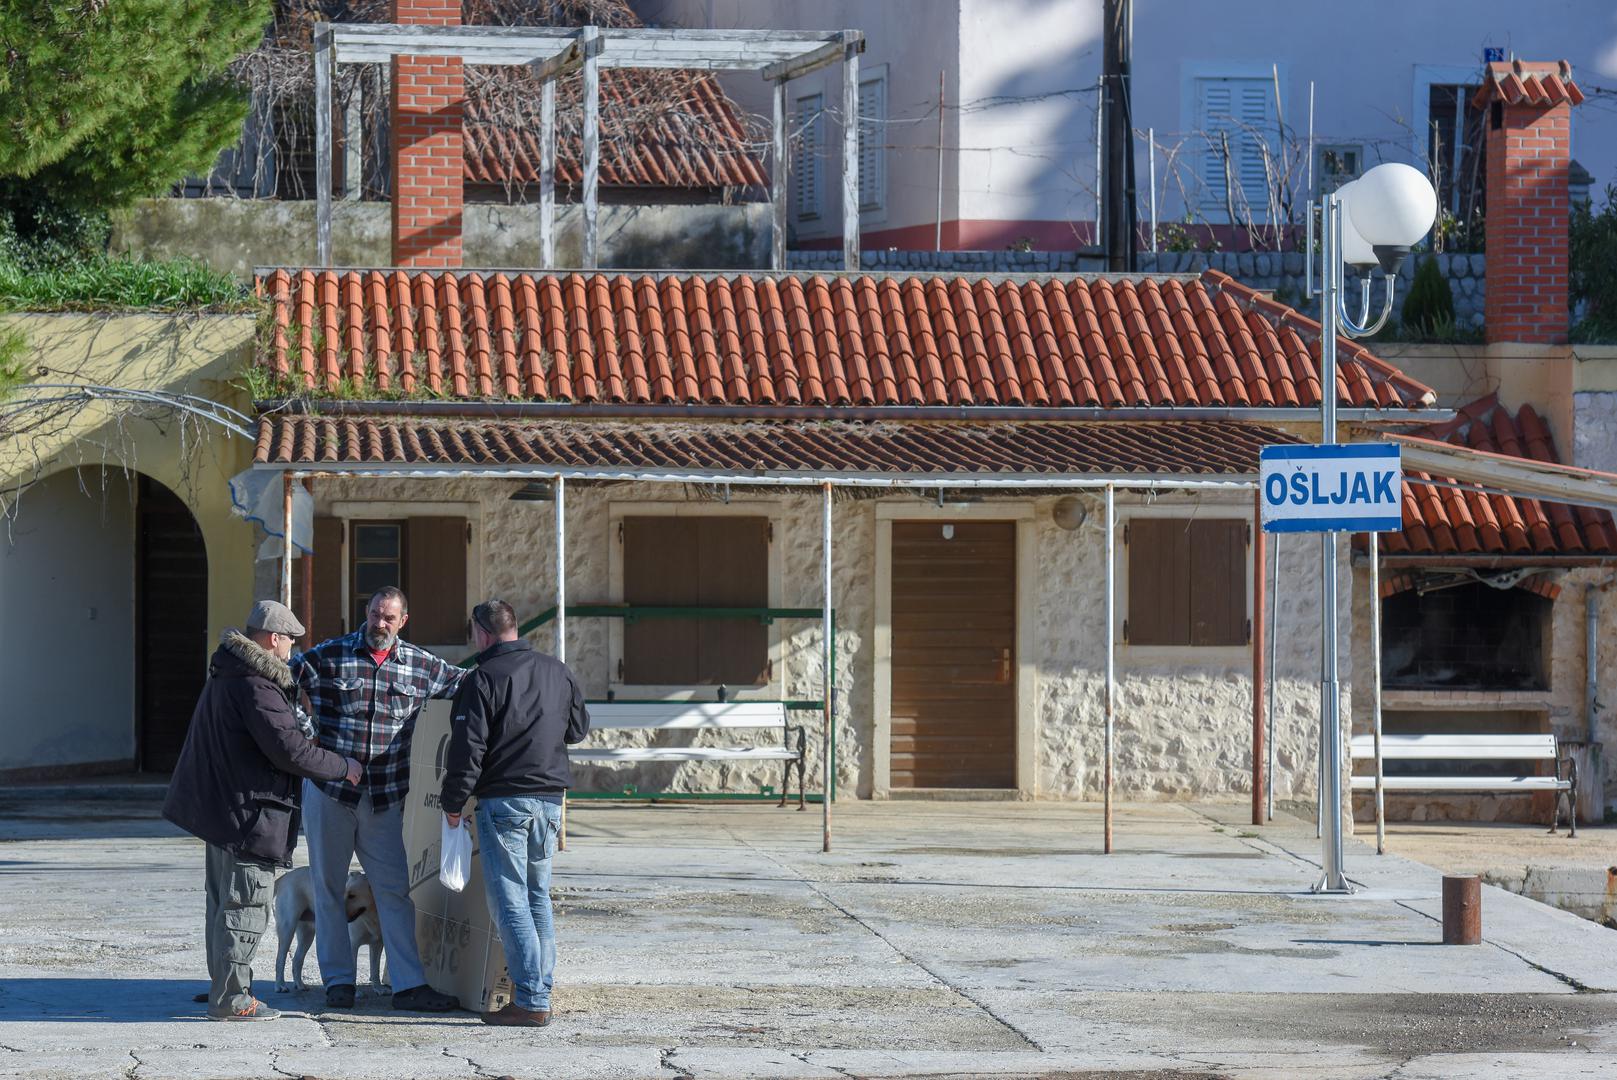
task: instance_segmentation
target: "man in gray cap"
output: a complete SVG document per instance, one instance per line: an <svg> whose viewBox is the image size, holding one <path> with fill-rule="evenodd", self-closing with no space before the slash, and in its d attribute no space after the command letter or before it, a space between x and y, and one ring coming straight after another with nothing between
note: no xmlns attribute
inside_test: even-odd
<svg viewBox="0 0 1617 1080"><path fill-rule="evenodd" d="M294 710L295 683L287 663L294 639L305 631L288 607L273 601L258 601L249 615L245 633L227 630L210 663L209 678L196 707L163 807L163 817L206 843L206 950L211 983L207 1013L210 1019L225 1021L273 1021L280 1013L252 997L250 964L267 923L276 867L289 867L298 832L300 779L357 783L362 769L357 761L318 747L301 732Z"/></svg>

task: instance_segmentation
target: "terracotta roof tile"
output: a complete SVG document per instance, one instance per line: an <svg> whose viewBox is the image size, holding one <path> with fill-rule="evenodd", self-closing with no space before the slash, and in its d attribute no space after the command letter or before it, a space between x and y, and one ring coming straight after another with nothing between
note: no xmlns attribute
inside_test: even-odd
<svg viewBox="0 0 1617 1080"><path fill-rule="evenodd" d="M1216 271L1194 279L1005 279L763 276L520 274L281 270L258 280L275 311L259 350L262 365L314 395L398 389L464 399L504 398L640 404L1159 406L1316 406L1318 327ZM1345 340L1339 352L1338 398L1342 405L1399 409L1430 405L1433 392Z"/></svg>
<svg viewBox="0 0 1617 1080"><path fill-rule="evenodd" d="M270 464L378 464L485 467L515 466L611 468L617 466L698 472L799 473L832 469L848 473L931 475L991 474L1252 475L1262 445L1298 441L1286 433L1264 426L1221 421L1155 422L922 423L829 421L811 423L437 419L433 418L281 415L261 417L255 461Z"/></svg>
<svg viewBox="0 0 1617 1080"><path fill-rule="evenodd" d="M1526 62L1515 60L1488 63L1485 81L1473 98L1478 108L1496 100L1511 104L1525 104L1549 107L1565 103L1577 106L1586 97L1573 80L1571 66L1567 61L1543 62Z"/></svg>
<svg viewBox="0 0 1617 1080"><path fill-rule="evenodd" d="M1480 492L1449 479L1413 471L1405 476L1402 531L1381 536L1381 550L1388 555L1518 556L1531 555L1617 555L1617 527L1607 511L1539 500ZM1523 406L1514 418L1493 394L1458 409L1455 420L1414 433L1477 450L1559 464L1551 432L1531 406Z"/></svg>

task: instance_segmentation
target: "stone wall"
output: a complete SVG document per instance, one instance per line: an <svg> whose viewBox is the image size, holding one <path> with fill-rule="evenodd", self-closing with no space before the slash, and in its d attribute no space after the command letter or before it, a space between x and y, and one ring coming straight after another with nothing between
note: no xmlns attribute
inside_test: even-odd
<svg viewBox="0 0 1617 1080"><path fill-rule="evenodd" d="M1573 423L1572 456L1569 463L1579 467L1617 473L1617 392L1609 391L1576 392L1573 396Z"/></svg>
<svg viewBox="0 0 1617 1080"><path fill-rule="evenodd" d="M246 278L256 266L303 266L315 262L315 204L311 201L158 198L143 200L119 220L112 235L112 250L153 257L193 256L216 269ZM602 267L630 269L744 269L769 265L770 221L767 203L735 204L601 205ZM538 206L476 203L464 207L464 264L469 267L530 269L539 266ZM333 263L339 266L377 267L391 265L389 203L337 201L333 210ZM557 265L580 265L582 208L569 204L557 206Z"/></svg>
<svg viewBox="0 0 1617 1080"><path fill-rule="evenodd" d="M1250 790L1251 728L1249 649L1158 652L1150 657L1123 646L1118 658L1119 702L1115 719L1118 791L1126 797L1152 799L1227 798ZM1039 574L1033 639L1018 648L1036 667L1033 713L1038 797L1093 798L1101 789L1104 629L1096 614L1104 609L1103 539L1098 499L1078 532L1063 532L1051 522L1052 498L1035 499L1035 563L1021 570ZM553 604L553 519L550 504L509 501L517 482L413 482L380 480L321 480L315 492L322 513L338 500L392 500L424 513L432 502L476 502L479 569L473 571L473 593L507 597L524 616ZM876 500L858 499L835 504L834 592L837 611L838 791L868 798L877 787L873 758ZM1277 799L1313 798L1319 593L1313 549L1292 541L1282 547L1277 670ZM655 502L688 506L683 490L664 485L577 486L568 493L569 602L611 601L612 504ZM735 497L730 509L753 509L775 520L781 605L815 607L820 603L820 501L817 493ZM627 769L580 766L578 784L586 789L749 790L762 783L780 786L780 767L706 763L648 765ZM766 695L817 699L820 685L820 637L817 623L779 622L779 682ZM568 656L591 697L604 697L611 682L615 653L613 620L575 619L568 624ZM1161 498L1157 508L1179 500L1189 513L1246 516L1251 502ZM809 718L810 788L823 769L818 716ZM613 741L624 743L690 738L688 734L623 733ZM1138 503L1119 497L1119 517L1123 520ZM729 743L734 737L698 733L701 742ZM273 587L273 569L263 564L261 586ZM535 642L549 649L550 637L541 631ZM707 501L692 508L699 512L718 509Z"/></svg>
<svg viewBox="0 0 1617 1080"><path fill-rule="evenodd" d="M915 251L888 249L861 251L861 266L867 270L921 274L973 274L996 273L1069 274L1105 270L1102 258L1079 252L1030 251ZM1252 252L1141 252L1137 261L1141 273L1199 273L1208 268L1219 270L1255 288L1277 293L1283 301L1311 312L1317 305L1299 303L1305 286L1303 256L1300 252L1276 253ZM1453 293L1457 328L1474 330L1483 326L1484 284L1484 256L1480 254L1445 254L1436 256ZM796 272L829 272L842 270L841 250L794 250L789 253L789 267ZM1402 298L1407 295L1418 259L1410 259L1401 271L1395 303L1395 319L1402 312Z"/></svg>

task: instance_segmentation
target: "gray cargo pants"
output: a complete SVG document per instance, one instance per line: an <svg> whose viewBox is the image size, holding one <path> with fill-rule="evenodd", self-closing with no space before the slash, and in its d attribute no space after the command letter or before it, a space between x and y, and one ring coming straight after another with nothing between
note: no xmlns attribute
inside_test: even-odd
<svg viewBox="0 0 1617 1080"><path fill-rule="evenodd" d="M247 1008L254 999L249 991L252 981L251 962L267 925L275 875L271 866L242 860L222 848L206 844L206 921L205 938L208 969L211 982L208 1010L211 1015L229 1015Z"/></svg>

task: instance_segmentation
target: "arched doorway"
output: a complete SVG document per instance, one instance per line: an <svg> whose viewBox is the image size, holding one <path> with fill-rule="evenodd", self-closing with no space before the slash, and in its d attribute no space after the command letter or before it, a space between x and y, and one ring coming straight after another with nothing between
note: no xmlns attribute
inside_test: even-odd
<svg viewBox="0 0 1617 1080"><path fill-rule="evenodd" d="M143 771L169 772L178 760L192 712L206 679L208 592L208 564L204 541L198 523L184 501L162 484L143 475L139 480L135 519L135 704L136 766Z"/></svg>

